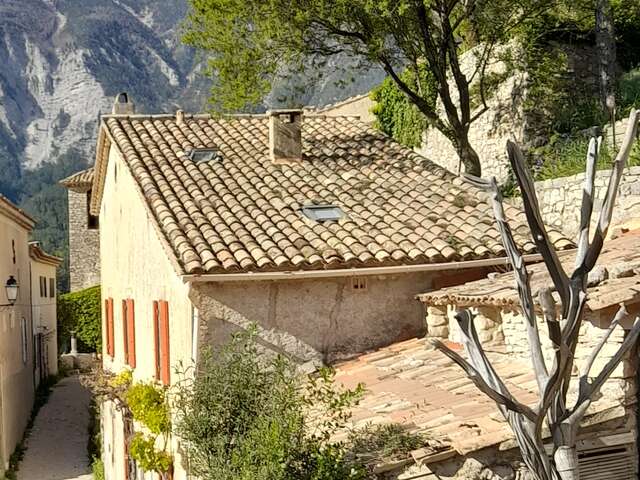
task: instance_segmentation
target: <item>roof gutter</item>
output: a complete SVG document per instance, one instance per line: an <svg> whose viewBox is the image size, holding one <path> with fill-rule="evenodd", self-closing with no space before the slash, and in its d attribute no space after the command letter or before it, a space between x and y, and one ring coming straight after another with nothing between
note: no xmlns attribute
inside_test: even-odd
<svg viewBox="0 0 640 480"><path fill-rule="evenodd" d="M307 279L375 275L386 275L406 273L452 270L458 270L505 265L509 263L508 258L504 257L457 262L410 265L404 265L381 267L354 268L346 269L284 271L280 272L254 272L210 274L188 274L181 277L184 282L226 282L280 280ZM539 254L523 255L524 261L528 263L541 261L543 257Z"/></svg>

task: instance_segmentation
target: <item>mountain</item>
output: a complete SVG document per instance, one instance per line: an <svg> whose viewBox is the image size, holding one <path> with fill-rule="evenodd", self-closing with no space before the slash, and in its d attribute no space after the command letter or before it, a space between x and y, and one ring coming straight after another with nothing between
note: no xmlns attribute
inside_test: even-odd
<svg viewBox="0 0 640 480"><path fill-rule="evenodd" d="M113 99L118 92L126 91L135 102L138 112L174 111L179 108L194 112L206 110L210 82L202 73L202 57L180 43L180 25L187 11L187 0L0 0L0 145L0 192L17 202L38 220L38 228L34 235L48 250L66 255L66 214L65 191L56 184L59 179L93 162L99 114L110 112ZM265 105L279 105L285 99L296 98L299 103L321 105L337 101L368 90L384 76L379 70L362 70L348 57L330 59L324 68L291 76L278 82Z"/></svg>

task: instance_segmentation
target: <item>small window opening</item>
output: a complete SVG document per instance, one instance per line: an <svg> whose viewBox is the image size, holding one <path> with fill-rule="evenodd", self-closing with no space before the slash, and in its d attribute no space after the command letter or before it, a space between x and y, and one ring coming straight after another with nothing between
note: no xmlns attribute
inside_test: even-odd
<svg viewBox="0 0 640 480"><path fill-rule="evenodd" d="M335 205L327 204L325 205L311 205L303 206L301 210L304 215L311 220L319 222L328 222L337 221L345 216L345 215L341 208Z"/></svg>
<svg viewBox="0 0 640 480"><path fill-rule="evenodd" d="M367 281L366 277L360 276L356 277L352 277L351 280L352 286L352 290L357 291L363 291L367 290Z"/></svg>
<svg viewBox="0 0 640 480"><path fill-rule="evenodd" d="M87 228L92 230L99 229L99 217L95 216L90 213L91 199L92 192L93 191L89 190L86 195L87 199L86 200L87 227Z"/></svg>
<svg viewBox="0 0 640 480"><path fill-rule="evenodd" d="M221 160L222 158L220 155L218 150L214 148L199 148L193 149L187 152L188 157L195 163L208 162L215 160Z"/></svg>

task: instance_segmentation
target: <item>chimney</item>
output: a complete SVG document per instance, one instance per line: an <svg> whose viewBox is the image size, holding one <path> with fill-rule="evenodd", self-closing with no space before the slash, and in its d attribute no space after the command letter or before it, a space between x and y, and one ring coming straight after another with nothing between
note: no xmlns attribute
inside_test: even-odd
<svg viewBox="0 0 640 480"><path fill-rule="evenodd" d="M114 102L112 110L112 114L123 115L130 115L135 113L135 105L126 92L122 92L117 95Z"/></svg>
<svg viewBox="0 0 640 480"><path fill-rule="evenodd" d="M269 150L271 161L275 164L296 164L302 161L302 145L301 130L303 111L299 109L291 109L289 110L271 110L267 112L269 123Z"/></svg>
<svg viewBox="0 0 640 480"><path fill-rule="evenodd" d="M179 110L176 111L176 124L179 126L184 124L185 123L184 120L185 116L184 111L179 109Z"/></svg>

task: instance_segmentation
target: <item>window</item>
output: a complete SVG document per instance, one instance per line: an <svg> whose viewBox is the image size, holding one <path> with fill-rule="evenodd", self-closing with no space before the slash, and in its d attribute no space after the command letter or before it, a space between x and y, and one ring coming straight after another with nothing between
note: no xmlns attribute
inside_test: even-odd
<svg viewBox="0 0 640 480"><path fill-rule="evenodd" d="M345 215L341 208L335 205L311 205L303 206L301 210L304 215L311 220L318 222L328 222L337 221L345 216Z"/></svg>
<svg viewBox="0 0 640 480"><path fill-rule="evenodd" d="M208 162L214 160L221 160L218 150L214 148L196 148L191 150L187 152L188 157L195 163Z"/></svg>
<svg viewBox="0 0 640 480"><path fill-rule="evenodd" d="M27 323L25 318L23 317L21 320L21 328L22 350L22 358L23 364L27 364L27 356L28 350L27 352L28 347L27 340Z"/></svg>
<svg viewBox="0 0 640 480"><path fill-rule="evenodd" d="M88 229L94 230L99 228L99 217L95 216L90 213L91 198L92 194L92 190L89 190L86 195L86 204L87 226Z"/></svg>
<svg viewBox="0 0 640 480"><path fill-rule="evenodd" d="M113 310L113 298L109 298L105 300L105 320L106 326L105 330L106 334L106 343L107 355L113 358L115 356L114 339L114 333Z"/></svg>
<svg viewBox="0 0 640 480"><path fill-rule="evenodd" d="M49 297L52 298L55 296L55 278L49 278Z"/></svg>
<svg viewBox="0 0 640 480"><path fill-rule="evenodd" d="M47 281L46 277L42 276L39 277L40 289L40 297L42 298L46 298L47 296Z"/></svg>
<svg viewBox="0 0 640 480"><path fill-rule="evenodd" d="M170 385L170 368L169 315L168 302L161 300L153 303L154 321L154 336L155 368L156 378L160 380L164 385Z"/></svg>
<svg viewBox="0 0 640 480"><path fill-rule="evenodd" d="M357 277L351 277L352 289L352 290L357 291L365 291L367 288L367 278L363 276L359 276Z"/></svg>
<svg viewBox="0 0 640 480"><path fill-rule="evenodd" d="M123 339L124 341L123 348L124 346L124 360L126 364L135 369L136 363L135 340L135 318L134 301L131 299L122 300Z"/></svg>

